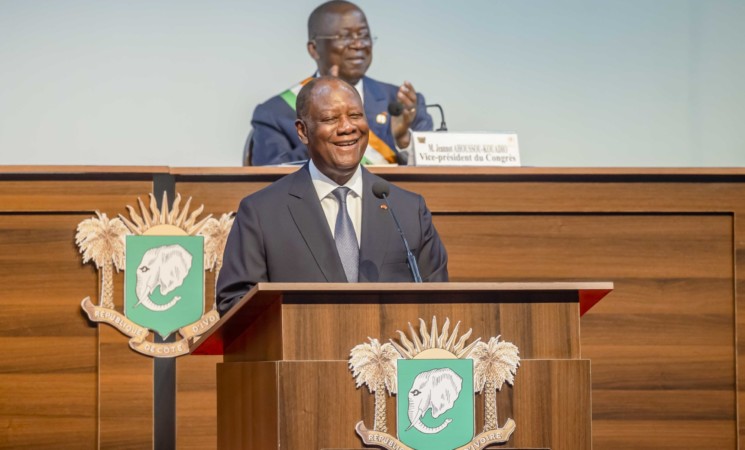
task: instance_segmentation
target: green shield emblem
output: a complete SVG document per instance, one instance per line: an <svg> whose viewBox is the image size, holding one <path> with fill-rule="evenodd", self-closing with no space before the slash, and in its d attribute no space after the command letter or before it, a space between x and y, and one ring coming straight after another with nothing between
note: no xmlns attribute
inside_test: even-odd
<svg viewBox="0 0 745 450"><path fill-rule="evenodd" d="M398 440L415 449L425 450L451 450L468 443L474 437L475 423L473 381L473 361L469 359L444 359L440 360L428 359L402 359L397 361L398 392L397 399L397 420Z"/></svg>
<svg viewBox="0 0 745 450"><path fill-rule="evenodd" d="M204 242L202 236L126 236L126 257L124 311L128 318L139 325L155 331L165 338L177 329L199 320L204 311Z"/></svg>

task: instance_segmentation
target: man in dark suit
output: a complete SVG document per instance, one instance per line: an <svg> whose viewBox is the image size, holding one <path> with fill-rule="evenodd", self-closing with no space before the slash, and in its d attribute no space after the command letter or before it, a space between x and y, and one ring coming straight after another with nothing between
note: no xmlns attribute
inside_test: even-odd
<svg viewBox="0 0 745 450"><path fill-rule="evenodd" d="M300 140L308 147L311 160L300 169L242 200L227 241L222 267L217 284L218 309L223 314L258 282L413 282L403 244L384 202L373 195L371 186L382 179L363 168L360 163L367 146L369 130L360 97L354 88L338 78L322 77L311 81L298 93L296 131ZM432 222L432 217L421 196L391 185L389 199L418 263L423 281L448 281L447 253Z"/></svg>
<svg viewBox="0 0 745 450"><path fill-rule="evenodd" d="M316 75L328 75L337 76L356 88L362 97L371 132L369 146L363 159L363 164L405 163L405 150L410 149L410 130L429 131L433 128L431 117L426 111L424 98L408 81L399 86L380 82L364 76L372 61L372 51L373 39L365 15L359 7L346 1L335 0L323 4L316 8L309 17L307 50L316 63L318 71ZM311 77L282 93L257 106L253 114L250 159L249 163L253 165L280 164L308 160L307 148L299 139L295 130L295 100L300 89ZM403 106L402 115L391 117L387 109L392 102L398 102Z"/></svg>

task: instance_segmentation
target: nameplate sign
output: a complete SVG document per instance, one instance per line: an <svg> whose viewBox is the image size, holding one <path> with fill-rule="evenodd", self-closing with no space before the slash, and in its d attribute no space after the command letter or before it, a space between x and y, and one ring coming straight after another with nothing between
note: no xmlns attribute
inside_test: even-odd
<svg viewBox="0 0 745 450"><path fill-rule="evenodd" d="M520 159L517 134L503 133L461 133L439 132L412 132L412 138L414 142L413 152L414 160L413 165L420 166L508 166L513 167L520 166Z"/></svg>

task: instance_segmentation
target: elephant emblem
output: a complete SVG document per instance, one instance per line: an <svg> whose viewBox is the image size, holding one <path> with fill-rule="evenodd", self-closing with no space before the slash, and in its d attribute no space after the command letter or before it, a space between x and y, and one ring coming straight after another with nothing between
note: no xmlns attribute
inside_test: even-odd
<svg viewBox="0 0 745 450"><path fill-rule="evenodd" d="M155 303L150 297L158 286L162 295L166 295L182 285L192 266L192 255L180 245L174 244L151 248L146 251L137 267L136 274L136 294L138 301L135 307L142 305L149 310L157 312L168 310L176 304L182 297L176 296L167 303L160 305Z"/></svg>
<svg viewBox="0 0 745 450"><path fill-rule="evenodd" d="M463 380L459 375L449 368L440 368L418 373L408 394L408 416L411 424L407 430L413 427L423 434L437 434L451 423L452 419L445 419L443 423L433 428L425 425L421 420L429 409L435 419L452 408L461 391Z"/></svg>

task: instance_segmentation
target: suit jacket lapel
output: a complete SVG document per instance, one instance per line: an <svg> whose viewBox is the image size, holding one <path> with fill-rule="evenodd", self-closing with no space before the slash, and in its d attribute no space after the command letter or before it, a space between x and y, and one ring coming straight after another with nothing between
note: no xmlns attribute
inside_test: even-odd
<svg viewBox="0 0 745 450"><path fill-rule="evenodd" d="M388 240L394 230L387 210L380 207L386 203L382 199L378 199L372 192L372 184L379 179L363 167L362 171L363 177L363 187L362 222L360 254L359 282L379 282L379 272L388 244Z"/></svg>
<svg viewBox="0 0 745 450"><path fill-rule="evenodd" d="M388 112L388 100L386 94L369 78L365 77L363 85L364 97L364 107L370 129L380 138L387 141L386 136L388 128L388 124L379 124L377 121L377 115L381 113L385 112L387 121L390 120Z"/></svg>
<svg viewBox="0 0 745 450"><path fill-rule="evenodd" d="M346 276L331 233L312 182L307 164L298 171L289 192L290 197L288 204L292 217L312 255L328 282L346 282Z"/></svg>

